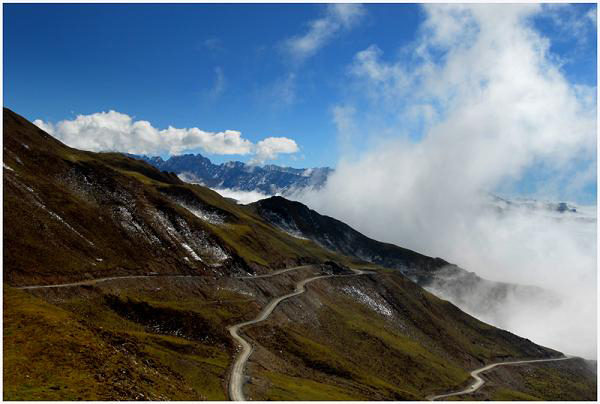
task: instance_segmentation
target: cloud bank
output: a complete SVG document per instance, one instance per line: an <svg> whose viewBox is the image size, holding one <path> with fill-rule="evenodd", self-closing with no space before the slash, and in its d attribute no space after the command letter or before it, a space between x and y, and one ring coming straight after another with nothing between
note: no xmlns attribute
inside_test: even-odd
<svg viewBox="0 0 600 404"><path fill-rule="evenodd" d="M552 289L563 297L563 303L552 311L539 308L510 307L512 316L496 324L541 343L574 354L596 357L596 234L595 213L591 222L572 221L533 211L510 210L500 215L490 205L489 191L508 187L526 178L532 169L543 170L549 180L541 188L555 189L567 186L575 193L596 180L596 89L569 83L549 49L550 41L535 30L531 19L545 11L540 5L430 5L423 6L426 17L417 40L394 57L387 57L375 44L357 53L348 70L348 87L353 96L331 109L342 140L351 135L369 139L366 150L343 157L323 190L306 192L295 196L316 210L342 220L371 237L444 258L489 279L530 284Z"/></svg>
<svg viewBox="0 0 600 404"><path fill-rule="evenodd" d="M269 137L260 141L255 145L249 140L243 138L241 132L233 130L227 130L220 132L209 132L196 128L175 128L170 126L166 129L160 130L154 127L147 121L135 121L129 115L110 110L106 112L101 112L88 115L78 115L74 120L64 120L54 124L35 119L34 124L68 145L80 149L94 151L114 151L138 154L157 155L175 155L192 150L201 149L207 153L224 155L235 154L245 155L254 154L253 162L262 163L267 160L273 160L283 153L294 153L299 150L295 140L284 137Z"/></svg>

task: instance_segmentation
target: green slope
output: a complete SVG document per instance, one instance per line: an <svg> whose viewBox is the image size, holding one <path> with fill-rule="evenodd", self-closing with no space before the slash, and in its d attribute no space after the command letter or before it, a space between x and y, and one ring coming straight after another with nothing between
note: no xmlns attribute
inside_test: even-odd
<svg viewBox="0 0 600 404"><path fill-rule="evenodd" d="M90 277L158 272L199 274L227 271L266 271L306 261L317 262L337 257L308 241L294 238L274 228L248 211L204 187L183 183L174 174L162 173L148 164L114 153L91 153L68 148L16 114L4 109L4 181L5 197L3 202L5 243L4 252L5 265L4 280L12 284L38 283L75 280ZM183 244L190 246L202 261L194 258ZM208 216L214 220L205 220L191 211ZM228 256L226 260L219 261L219 255Z"/></svg>
<svg viewBox="0 0 600 404"><path fill-rule="evenodd" d="M352 259L330 252L307 240L301 240L271 226L250 209L235 204L204 187L184 183L172 174L158 171L147 164L113 153L92 153L70 149L8 109L4 109L4 275L4 363L4 400L135 400L215 400L226 399L229 368L237 352L226 327L253 318L271 298L291 292L296 282L332 267L324 262L352 263ZM265 323L247 330L257 345L246 374L252 379L245 389L252 399L422 399L429 393L465 383L470 369L500 358L549 357L559 353L480 322L434 296L396 272L378 269L376 275L322 279L309 286L307 293L284 302ZM84 279L127 275L149 275L143 278L121 279L92 285L19 291L17 286L71 282ZM234 276L294 266L303 262L316 264L269 278L241 279ZM391 313L384 316L368 304L371 298Z"/></svg>

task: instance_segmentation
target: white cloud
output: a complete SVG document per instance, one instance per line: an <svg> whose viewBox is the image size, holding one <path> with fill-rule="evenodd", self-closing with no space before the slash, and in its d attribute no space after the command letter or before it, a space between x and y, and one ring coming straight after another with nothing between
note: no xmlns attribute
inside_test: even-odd
<svg viewBox="0 0 600 404"><path fill-rule="evenodd" d="M308 22L308 29L306 33L283 40L279 45L281 51L297 66L315 54L338 35L355 27L366 14L366 10L362 4L347 4L337 3L327 5L322 16ZM277 106L289 106L297 101L297 74L292 71L272 82L267 91L270 100L274 100Z"/></svg>
<svg viewBox="0 0 600 404"><path fill-rule="evenodd" d="M336 127L337 135L338 145L342 153L348 155L353 154L355 150L354 146L357 135L354 122L356 113L356 108L351 105L337 105L332 108L333 121Z"/></svg>
<svg viewBox="0 0 600 404"><path fill-rule="evenodd" d="M402 63L394 64L387 64L380 61L382 51L375 45L371 45L366 49L357 53L354 58L354 62L349 69L351 75L367 82L368 84L364 86L367 95L373 100L377 100L385 104L393 102L399 92L406 92L411 85L414 87L416 83L412 80L416 79L414 74L409 74Z"/></svg>
<svg viewBox="0 0 600 404"><path fill-rule="evenodd" d="M430 36L428 39L431 45L437 45L446 47L453 46L470 41L477 30L477 26L473 20L470 7L466 5L441 4L434 7L427 7L427 18L423 26Z"/></svg>
<svg viewBox="0 0 600 404"><path fill-rule="evenodd" d="M209 50L214 52L215 51L220 51L224 50L223 44L221 40L222 39L220 39L216 37L211 37L202 41L202 45Z"/></svg>
<svg viewBox="0 0 600 404"><path fill-rule="evenodd" d="M285 137L270 137L258 142L256 146L256 154L251 163L262 163L267 160L273 160L280 154L289 154L298 152L299 150L297 143L293 140Z"/></svg>
<svg viewBox="0 0 600 404"><path fill-rule="evenodd" d="M296 197L322 213L341 219L369 236L444 258L490 279L539 285L559 292L565 299L562 306L554 311L538 311L536 319L514 316L501 327L570 353L596 357L596 238L595 223L583 227L535 214L510 214L498 216L486 206L482 192L521 180L532 166L542 165L559 177L574 176L582 187L595 181L596 145L596 99L588 97L595 89L576 87L567 81L549 53L549 41L531 28L530 17L541 11L540 5L474 5L454 6L429 4L424 6L426 21L416 42L398 58L387 60L375 45L357 53L348 74L357 93L341 104L346 109L358 102L361 113L349 121L333 116L342 131L353 123L355 132L378 139L377 145L363 151L360 156L344 157L322 190L302 193ZM423 132L415 140L414 131Z"/></svg>
<svg viewBox="0 0 600 404"><path fill-rule="evenodd" d="M283 78L279 78L270 86L269 99L275 101L277 105L289 105L293 104L296 100L296 74L292 72L288 74Z"/></svg>
<svg viewBox="0 0 600 404"><path fill-rule="evenodd" d="M239 131L231 130L226 130L222 132L208 132L195 128L185 128L181 129L170 126L166 129L160 130L154 127L147 121L135 121L128 115L111 110L107 112L101 112L88 115L78 115L74 120L63 120L54 125L37 120L33 123L44 130L49 129L51 134L71 147L93 151L115 151L146 154L178 154L184 151L200 148L209 153L220 154L247 154L251 153L253 146L249 140L243 139Z"/></svg>
<svg viewBox="0 0 600 404"><path fill-rule="evenodd" d="M54 130L55 132L54 126L49 122L45 122L39 119L37 119L33 121L34 125L35 125L46 132L52 135L54 135Z"/></svg>
<svg viewBox="0 0 600 404"><path fill-rule="evenodd" d="M597 9L595 8L590 8L586 14L586 16L591 24L595 27L596 27L597 23Z"/></svg>
<svg viewBox="0 0 600 404"><path fill-rule="evenodd" d="M175 155L191 150L200 149L212 154L256 154L255 161L260 162L272 159L276 159L279 153L295 153L298 149L297 145L293 140L286 138L266 138L255 145L250 141L242 137L241 132L233 130L227 130L220 132L209 132L196 128L175 128L171 126L162 130L155 128L147 121L135 121L128 115L114 111L96 113L88 115L78 115L74 120L63 120L56 124L35 120L34 124L51 134L71 147L93 151L115 151L139 154L164 155L164 154Z"/></svg>
<svg viewBox="0 0 600 404"><path fill-rule="evenodd" d="M563 41L575 41L578 47L585 46L591 38L596 38L596 18L597 10L595 6L584 12L581 5L567 4L557 4L551 3L543 5L544 17L548 17L553 23L559 34L558 40Z"/></svg>
<svg viewBox="0 0 600 404"><path fill-rule="evenodd" d="M366 12L364 8L361 4L338 4L329 4L323 16L309 22L309 29L304 35L292 37L284 41L284 49L296 62L300 62L313 55L324 46L342 30L348 30L354 27L362 18Z"/></svg>
<svg viewBox="0 0 600 404"><path fill-rule="evenodd" d="M224 189L213 188L214 191L218 193L222 196L228 198L232 198L238 201L239 204L249 204L257 201L263 199L268 198L273 195L269 195L256 191L247 191L235 190L226 188Z"/></svg>
<svg viewBox="0 0 600 404"><path fill-rule="evenodd" d="M208 94L209 98L213 100L217 98L225 91L227 83L225 76L221 67L217 66L214 70L215 74L215 81L211 89Z"/></svg>

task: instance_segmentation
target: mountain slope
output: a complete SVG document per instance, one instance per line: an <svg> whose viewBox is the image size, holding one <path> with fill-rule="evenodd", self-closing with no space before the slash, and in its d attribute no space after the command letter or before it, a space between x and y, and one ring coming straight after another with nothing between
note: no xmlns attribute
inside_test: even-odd
<svg viewBox="0 0 600 404"><path fill-rule="evenodd" d="M159 157L152 157L132 155L127 155L146 162L162 170L173 172L183 175L189 182L196 182L212 188L224 188L247 191L257 191L268 194L285 194L289 191L300 188L318 188L324 185L328 176L333 170L327 167L320 168L298 169L273 165L258 166L246 164L238 161L225 163L218 165L214 164L207 158L199 154L187 154L178 156L173 156L165 161Z"/></svg>
<svg viewBox="0 0 600 404"><path fill-rule="evenodd" d="M340 221L330 217L321 215L298 202L288 200L281 197L276 196L258 201L250 205L263 219L294 236L310 239L327 249L358 258L367 262L372 262L387 267L401 269L405 274L426 276L436 270L449 265L445 260L438 258L432 258L392 244L379 242L367 237Z"/></svg>
<svg viewBox="0 0 600 404"><path fill-rule="evenodd" d="M35 400L89 399L108 400L161 399L180 400L226 400L228 373L238 350L226 328L254 318L273 298L289 293L298 281L348 265L360 266L359 262L280 231L246 207L236 205L204 187L183 183L175 176L119 154L82 152L67 147L14 113L4 109L4 294L4 373L4 399ZM422 399L430 393L454 388L468 380L468 369L497 359L555 357L560 353L481 322L426 291L396 271L381 269L368 276L322 278L308 286L306 293L281 304L265 324L249 327L247 331L256 349L245 374L253 381L245 386L248 397L255 399ZM272 274L274 269L310 263L270 277L247 277L248 273ZM56 284L116 276L120 277L100 282L60 286ZM18 290L23 285L56 285Z"/></svg>
<svg viewBox="0 0 600 404"><path fill-rule="evenodd" d="M151 272L196 274L220 272L245 272L262 271L308 260L329 259L335 255L318 248L311 242L294 238L274 229L259 218L229 202L213 191L183 182L174 175L162 172L142 162L113 153L90 153L69 148L15 114L4 110L4 229L5 235L4 258L8 269L4 273L4 279L17 284L27 281L54 281Z"/></svg>
<svg viewBox="0 0 600 404"><path fill-rule="evenodd" d="M560 303L559 298L552 293L541 288L486 280L471 272L465 270L440 258L433 258L395 245L374 240L360 233L339 220L322 215L300 203L276 196L255 202L248 206L265 220L291 235L311 240L329 250L385 267L398 269L407 277L441 297L449 300L470 312L489 318L503 318L511 313L505 313L506 302L511 299L527 304L542 304L548 307Z"/></svg>

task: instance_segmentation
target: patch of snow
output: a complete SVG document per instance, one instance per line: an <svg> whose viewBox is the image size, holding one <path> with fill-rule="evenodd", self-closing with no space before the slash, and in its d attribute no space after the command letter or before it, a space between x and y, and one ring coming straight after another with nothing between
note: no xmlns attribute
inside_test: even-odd
<svg viewBox="0 0 600 404"><path fill-rule="evenodd" d="M23 143L22 142L22 146L27 149L29 150L29 146L27 144Z"/></svg>
<svg viewBox="0 0 600 404"><path fill-rule="evenodd" d="M346 286L341 289L346 293L360 301L363 304L367 306L373 310L383 315L390 317L392 316L392 310L385 304L380 303L375 300L371 297L356 287L354 286Z"/></svg>
<svg viewBox="0 0 600 404"><path fill-rule="evenodd" d="M161 212L157 210L151 210L150 212L151 214L154 218L167 232L170 235L176 240L180 240L179 239L178 235L174 227L169 219Z"/></svg>
<svg viewBox="0 0 600 404"><path fill-rule="evenodd" d="M131 232L143 232L142 228L139 225L134 219L132 214L128 209L122 206L115 207L116 214L120 217L120 224L127 230Z"/></svg>
<svg viewBox="0 0 600 404"><path fill-rule="evenodd" d="M160 240L150 231L145 231L143 227L136 221L132 214L127 208L122 206L119 206L114 209L114 214L115 218L120 225L127 231L132 234L138 234L143 236L149 243L154 244L161 244Z"/></svg>
<svg viewBox="0 0 600 404"><path fill-rule="evenodd" d="M24 189L32 194L33 199L36 204L40 203L40 199L32 188L26 185L22 182L15 178L7 177L6 179L16 187L22 190Z"/></svg>
<svg viewBox="0 0 600 404"><path fill-rule="evenodd" d="M312 174L314 170L313 168L309 168L304 170L303 171L301 175L303 177L310 177Z"/></svg>
<svg viewBox="0 0 600 404"><path fill-rule="evenodd" d="M189 211L197 217L211 224L220 225L224 223L224 218L220 215L216 213L203 210L201 208L195 207L178 200L174 200L175 202Z"/></svg>
<svg viewBox="0 0 600 404"><path fill-rule="evenodd" d="M300 239L305 240L309 240L303 234L294 222L288 222L279 215L275 213L270 213L270 218L269 222L279 229L291 236Z"/></svg>
<svg viewBox="0 0 600 404"><path fill-rule="evenodd" d="M287 234L298 239L306 240L310 240L309 239L301 235L302 234L298 232L288 231L282 228L279 228Z"/></svg>
<svg viewBox="0 0 600 404"><path fill-rule="evenodd" d="M188 183L196 184L200 185L204 185L200 178L197 177L194 173L188 172L182 172L176 175L181 180Z"/></svg>
<svg viewBox="0 0 600 404"><path fill-rule="evenodd" d="M179 244L182 245L194 260L204 262L210 266L220 266L226 260L230 258L226 251L214 242L210 240L206 233L197 229L192 230L187 222L181 217L177 216L175 219L175 226L162 212L156 211L154 215L156 219Z"/></svg>
<svg viewBox="0 0 600 404"><path fill-rule="evenodd" d="M47 208L43 202L33 189L18 180L8 177L6 178L19 188L25 189L31 193L32 203L41 209L47 212L52 218L66 226L70 230L85 241L92 246L95 244L89 240L76 230L68 223L64 219L54 212ZM8 170L15 171L8 167L3 163L4 167L10 169Z"/></svg>
<svg viewBox="0 0 600 404"><path fill-rule="evenodd" d="M188 251L188 252L193 259L197 261L202 261L202 260L196 253L188 244L184 243L182 243L181 246Z"/></svg>
<svg viewBox="0 0 600 404"><path fill-rule="evenodd" d="M60 222L73 232L92 246L94 246L94 243L89 240L81 234L76 230L61 217L57 214L47 208L43 205L43 204L39 203L37 204L44 210L54 219Z"/></svg>
<svg viewBox="0 0 600 404"><path fill-rule="evenodd" d="M3 162L3 166L6 170L7 169L11 171L15 171L14 170Z"/></svg>
<svg viewBox="0 0 600 404"><path fill-rule="evenodd" d="M239 289L240 288L217 288L219 289L223 289L235 292L236 293L246 296L250 296L251 297L255 295L251 292Z"/></svg>
<svg viewBox="0 0 600 404"><path fill-rule="evenodd" d="M208 245L207 249L214 259L220 262L222 262L230 258L230 257L220 246L216 245Z"/></svg>

